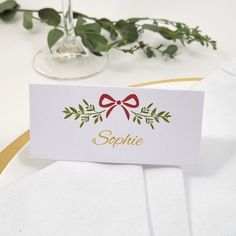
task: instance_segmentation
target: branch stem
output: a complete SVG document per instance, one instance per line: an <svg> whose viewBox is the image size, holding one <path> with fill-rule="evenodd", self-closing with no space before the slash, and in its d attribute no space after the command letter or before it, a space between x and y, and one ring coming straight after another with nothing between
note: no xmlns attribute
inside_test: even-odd
<svg viewBox="0 0 236 236"><path fill-rule="evenodd" d="M99 114L103 114L101 113L105 112L105 110L103 110L99 112L89 113L85 113L80 115L90 115L88 116Z"/></svg>
<svg viewBox="0 0 236 236"><path fill-rule="evenodd" d="M150 115L146 115L139 113L137 113L133 111L130 112L133 113L135 115L141 116L145 118L154 118L154 117Z"/></svg>

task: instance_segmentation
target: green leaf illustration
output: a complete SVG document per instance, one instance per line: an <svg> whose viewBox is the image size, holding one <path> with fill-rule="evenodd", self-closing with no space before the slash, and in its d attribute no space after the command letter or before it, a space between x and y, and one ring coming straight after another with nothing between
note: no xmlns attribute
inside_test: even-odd
<svg viewBox="0 0 236 236"><path fill-rule="evenodd" d="M79 109L81 112L81 114L84 114L84 110L82 106L80 105L79 104Z"/></svg>
<svg viewBox="0 0 236 236"><path fill-rule="evenodd" d="M153 130L155 127L153 123L155 122L160 123L160 118L162 118L165 122L169 123L170 122L169 119L171 117L170 112L168 112L162 111L157 113L157 108L150 109L153 105L153 103L151 103L146 107L142 107L140 111L141 112L136 112L132 111L130 112L134 115L133 120L133 122L137 122L140 126L142 119L144 119L146 124L150 126Z"/></svg>

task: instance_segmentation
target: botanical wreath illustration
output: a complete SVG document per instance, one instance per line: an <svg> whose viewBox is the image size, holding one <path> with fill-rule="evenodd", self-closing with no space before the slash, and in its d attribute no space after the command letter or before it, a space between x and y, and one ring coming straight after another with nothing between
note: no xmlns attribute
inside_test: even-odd
<svg viewBox="0 0 236 236"><path fill-rule="evenodd" d="M138 108L140 104L138 98L136 94L130 94L122 100L115 100L111 95L107 94L102 94L99 99L99 109L95 108L94 104L90 104L83 98L83 103L78 105L78 108L72 107L65 107L63 111L64 115L64 119L73 118L76 120L80 121L80 128L84 126L84 124L92 120L95 125L99 122L103 122L104 118L103 119L104 114L106 118L109 118L110 114L116 107L120 106L124 112L124 113L128 121L132 116L132 121L140 126L144 121L148 125L153 129L155 128L154 124L160 122L161 120L168 123L170 122L169 119L171 116L170 112L162 111L158 111L157 107L153 107L153 103L151 103L145 107L142 107L140 111L129 110L132 108Z"/></svg>

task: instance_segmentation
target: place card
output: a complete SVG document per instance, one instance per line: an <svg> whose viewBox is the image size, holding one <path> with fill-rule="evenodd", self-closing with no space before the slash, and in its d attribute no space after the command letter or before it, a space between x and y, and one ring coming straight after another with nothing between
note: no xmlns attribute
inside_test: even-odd
<svg viewBox="0 0 236 236"><path fill-rule="evenodd" d="M30 84L30 136L31 158L36 159L101 162L116 163L149 164L187 166L197 165L200 146L204 92L198 91L170 90L163 90L144 88L100 87Z"/></svg>

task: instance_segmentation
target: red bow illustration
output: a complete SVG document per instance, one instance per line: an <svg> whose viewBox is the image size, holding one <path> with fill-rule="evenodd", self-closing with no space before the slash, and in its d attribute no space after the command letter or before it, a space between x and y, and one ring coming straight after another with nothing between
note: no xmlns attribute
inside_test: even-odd
<svg viewBox="0 0 236 236"><path fill-rule="evenodd" d="M139 106L139 101L138 97L134 94L131 94L129 95L121 101L122 100L116 100L108 94L102 94L99 100L99 106L104 108L108 108L109 107L108 111L106 113L106 118L108 117L114 108L118 105L120 105L123 109L125 113L128 120L129 120L130 116L129 112L126 107L133 108L135 108ZM104 104L104 99L106 99L110 101L111 102L105 103ZM133 100L134 102L134 104L130 103L130 100Z"/></svg>

